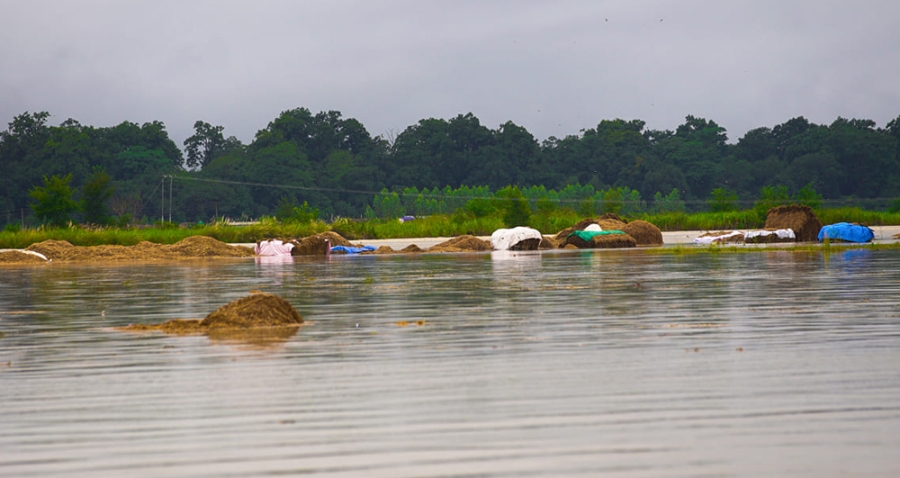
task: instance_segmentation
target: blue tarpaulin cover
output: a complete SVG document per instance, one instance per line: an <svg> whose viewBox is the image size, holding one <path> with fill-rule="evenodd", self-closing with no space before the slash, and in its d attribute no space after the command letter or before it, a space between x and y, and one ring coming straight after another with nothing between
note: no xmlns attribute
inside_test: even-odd
<svg viewBox="0 0 900 478"><path fill-rule="evenodd" d="M827 238L834 240L840 240L848 242L852 242L863 243L871 241L874 237L874 232L868 227L856 224L841 222L822 227L818 234L818 239L820 242Z"/></svg>
<svg viewBox="0 0 900 478"><path fill-rule="evenodd" d="M332 247L331 250L332 253L342 253L355 254L368 251L372 251L376 250L376 246L366 245L367 246L358 247L336 246Z"/></svg>

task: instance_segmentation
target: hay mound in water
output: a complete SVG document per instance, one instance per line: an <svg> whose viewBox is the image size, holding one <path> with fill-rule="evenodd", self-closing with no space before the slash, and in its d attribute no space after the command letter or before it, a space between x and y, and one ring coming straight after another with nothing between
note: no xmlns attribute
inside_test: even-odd
<svg viewBox="0 0 900 478"><path fill-rule="evenodd" d="M399 251L401 253L421 253L426 251L422 249L417 245L415 244L410 244L404 248Z"/></svg>
<svg viewBox="0 0 900 478"><path fill-rule="evenodd" d="M764 228L768 230L787 229L793 230L798 242L814 242L818 240L818 233L822 225L809 206L795 205L779 206L771 209L767 212L767 216Z"/></svg>
<svg viewBox="0 0 900 478"><path fill-rule="evenodd" d="M236 341L256 345L269 345L281 342L296 334L303 322L302 317L287 301L275 295L257 292L221 307L202 320L186 319L174 319L158 325L136 324L118 329L133 332L161 331L173 335L205 335L214 340Z"/></svg>
<svg viewBox="0 0 900 478"><path fill-rule="evenodd" d="M392 254L397 252L389 246L383 245L372 251L366 251L361 254L374 254L378 255L387 254Z"/></svg>
<svg viewBox="0 0 900 478"><path fill-rule="evenodd" d="M95 246L74 246L66 241L49 240L30 245L27 250L41 253L49 259L56 261L131 261L166 260L192 258L227 257L248 257L253 256L253 252L250 248L231 246L212 238L204 236L191 236L173 245L162 245L143 241L134 246L109 245Z"/></svg>
<svg viewBox="0 0 900 478"><path fill-rule="evenodd" d="M15 263L45 263L48 261L34 253L30 253L14 250L12 251L0 252L0 263L4 263L8 264Z"/></svg>
<svg viewBox="0 0 900 478"><path fill-rule="evenodd" d="M635 239L637 245L663 245L663 237L659 228L653 224L642 220L635 220L622 226L621 230L630 236Z"/></svg>
<svg viewBox="0 0 900 478"><path fill-rule="evenodd" d="M329 240L332 246L338 246L353 247L353 245L350 241L339 234L335 232L331 231L327 231L316 235L318 237L324 238Z"/></svg>
<svg viewBox="0 0 900 478"><path fill-rule="evenodd" d="M304 321L295 309L284 299L276 295L264 293L255 293L225 305L210 314L200 322L200 327L212 329L219 328L235 328L239 329L267 327L300 326Z"/></svg>
<svg viewBox="0 0 900 478"><path fill-rule="evenodd" d="M290 251L292 256L326 255L330 247L338 246L353 247L353 245L350 241L338 234L332 231L328 231L318 234L306 237L296 241L290 241L294 244L294 248Z"/></svg>
<svg viewBox="0 0 900 478"><path fill-rule="evenodd" d="M739 231L711 231L700 235L697 239L710 238L708 241L704 240L695 240L694 243L706 244L710 244L714 243L718 244L723 243L744 243L745 235Z"/></svg>
<svg viewBox="0 0 900 478"><path fill-rule="evenodd" d="M462 235L438 244L430 248L428 252L469 252L492 251L492 246L489 242L470 235Z"/></svg>

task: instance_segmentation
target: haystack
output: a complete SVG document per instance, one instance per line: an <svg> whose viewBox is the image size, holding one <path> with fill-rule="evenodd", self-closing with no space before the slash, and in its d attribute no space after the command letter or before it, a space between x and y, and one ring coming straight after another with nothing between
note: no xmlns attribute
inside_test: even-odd
<svg viewBox="0 0 900 478"><path fill-rule="evenodd" d="M158 325L136 324L119 329L132 332L161 331L168 334L181 335L195 335L204 334L214 340L238 341L252 344L265 345L283 341L297 333L304 320L299 314L284 298L271 294L256 292L248 296L234 301L221 307L202 320L190 319L174 319Z"/></svg>
<svg viewBox="0 0 900 478"><path fill-rule="evenodd" d="M399 251L401 253L421 253L426 251L422 249L417 245L415 244L410 244L404 248Z"/></svg>
<svg viewBox="0 0 900 478"><path fill-rule="evenodd" d="M163 245L143 241L134 246L111 245L89 246L74 246L66 241L49 240L33 244L25 250L41 253L49 259L56 261L129 261L127 262L195 258L224 257L249 257L254 255L252 249L240 246L231 246L210 237L202 236L190 236L173 245Z"/></svg>
<svg viewBox="0 0 900 478"><path fill-rule="evenodd" d="M353 247L351 242L337 233L330 231L325 232L306 237L299 240L291 241L295 246L291 251L292 256L326 255L330 247L338 246Z"/></svg>
<svg viewBox="0 0 900 478"><path fill-rule="evenodd" d="M48 261L35 254L14 250L8 251L0 252L0 263L10 264L11 263L45 263Z"/></svg>
<svg viewBox="0 0 900 478"><path fill-rule="evenodd" d="M817 241L818 232L822 227L822 225L809 206L796 205L780 206L771 209L767 212L767 216L764 228L770 230L781 229L793 229L797 242L812 242Z"/></svg>
<svg viewBox="0 0 900 478"><path fill-rule="evenodd" d="M300 326L303 322L302 316L285 300L275 294L255 293L227 304L214 311L200 322L200 327L209 329L222 328L240 328L238 329L266 327Z"/></svg>
<svg viewBox="0 0 900 478"><path fill-rule="evenodd" d="M490 242L483 240L471 235L461 235L444 242L438 244L428 249L429 252L472 252L489 251L493 249Z"/></svg>
<svg viewBox="0 0 900 478"><path fill-rule="evenodd" d="M642 220L635 220L624 225L621 230L635 239L637 245L663 245L663 237L659 228L653 224Z"/></svg>

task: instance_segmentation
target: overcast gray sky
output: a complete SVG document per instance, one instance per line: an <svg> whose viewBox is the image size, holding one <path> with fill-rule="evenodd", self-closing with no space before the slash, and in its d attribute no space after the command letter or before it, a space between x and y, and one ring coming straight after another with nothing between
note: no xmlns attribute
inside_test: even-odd
<svg viewBox="0 0 900 478"><path fill-rule="evenodd" d="M893 0L832 1L828 0L607 1L597 0L408 1L398 0L240 1L234 0L0 0L0 117L3 127L21 112L48 111L54 126L69 118L97 127L160 120L180 147L197 119L225 127L226 136L235 135L246 144L284 110L307 106L311 111L337 110L362 122L373 136L398 133L423 118L450 118L470 111L491 129L509 120L526 128L540 140L577 133L606 119L642 119L653 129L676 129L688 114L713 120L727 129L732 142L752 128L779 124L801 114L812 122L830 124L836 117L873 119L880 127L900 115L900 2Z"/></svg>

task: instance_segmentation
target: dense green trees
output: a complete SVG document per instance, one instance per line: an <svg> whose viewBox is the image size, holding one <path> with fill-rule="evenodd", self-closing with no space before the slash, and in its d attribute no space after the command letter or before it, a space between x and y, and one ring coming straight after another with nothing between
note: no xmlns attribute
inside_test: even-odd
<svg viewBox="0 0 900 478"><path fill-rule="evenodd" d="M111 214L153 221L171 212L175 221L207 221L214 217L247 218L274 213L279 204L307 204L326 218L338 216L388 215L401 211L423 215L469 208L474 215L496 208L490 201L472 201L502 191L521 191L532 209L556 205L584 211L645 209L670 210L747 207L758 200L764 188L785 188L786 194L796 196L804 187L820 195L823 201L895 198L900 194L900 116L879 129L871 120L838 118L829 125L815 124L800 116L775 126L755 128L729 144L726 130L710 119L689 116L673 130L650 130L642 120L607 119L576 134L539 141L525 128L510 121L491 129L470 113L447 119L425 118L391 138L372 137L361 123L336 111L313 113L304 107L281 112L246 145L224 134L224 128L199 120L194 125L194 134L183 142L184 154L169 137L162 122L126 123L99 129L68 119L52 127L46 111L17 115L0 134L0 215L0 223L18 220L35 205L34 191L49 187L44 178L68 178L83 207L69 211L71 220L103 224Z"/></svg>

